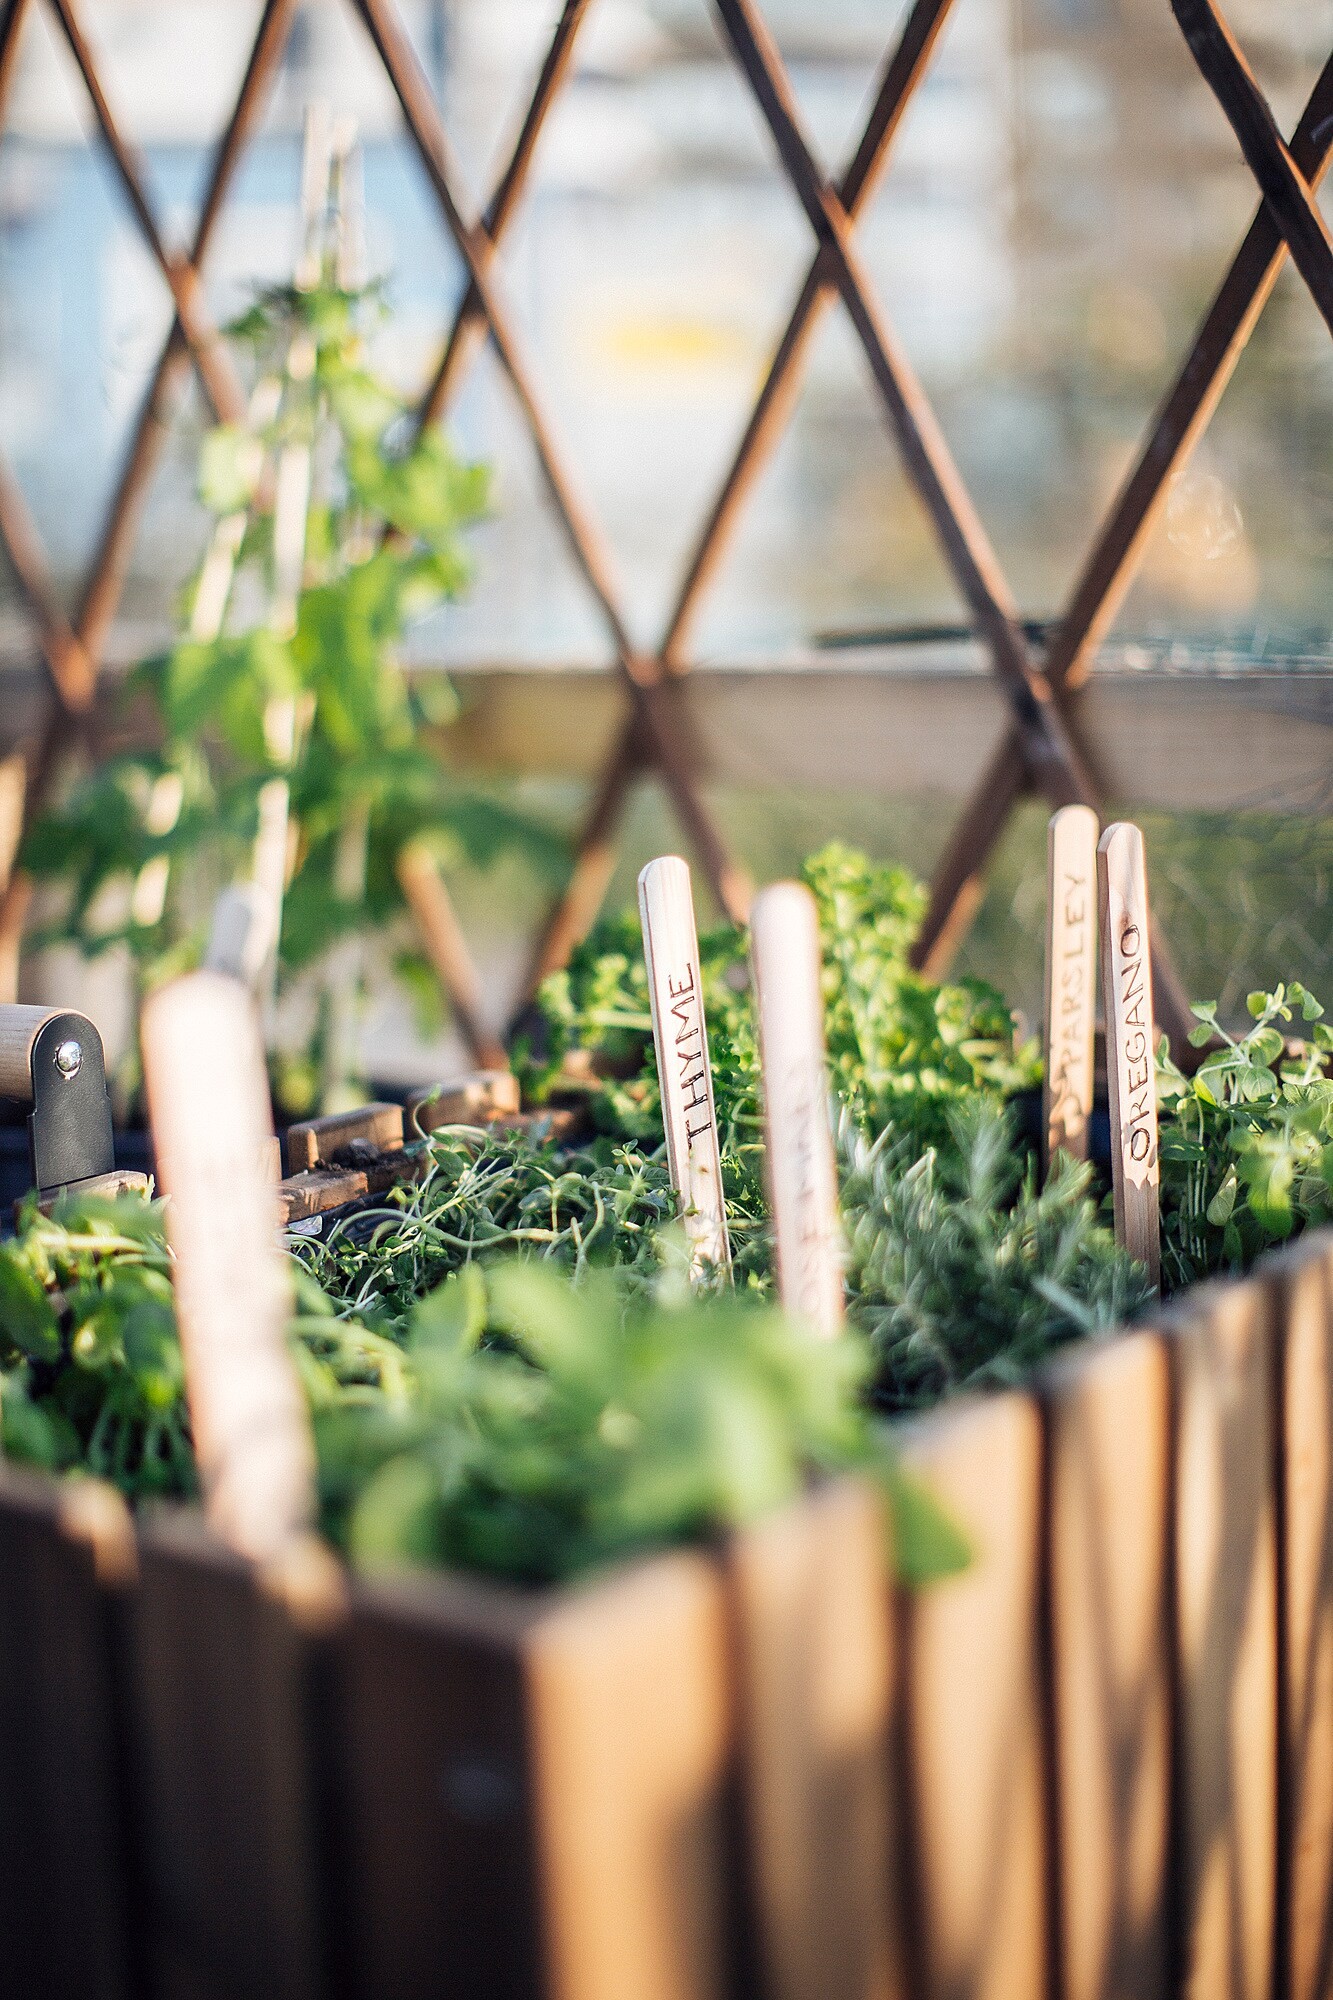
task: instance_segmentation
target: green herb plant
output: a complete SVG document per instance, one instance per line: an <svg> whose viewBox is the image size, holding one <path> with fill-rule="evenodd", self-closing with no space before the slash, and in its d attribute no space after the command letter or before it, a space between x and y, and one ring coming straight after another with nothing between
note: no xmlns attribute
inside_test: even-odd
<svg viewBox="0 0 1333 2000"><path fill-rule="evenodd" d="M1090 1195L1092 1168L1060 1154L1044 1186L1038 1184L1036 1159L1016 1145L1012 1115L993 1099L977 1095L949 1109L950 1144L916 1154L889 1126L873 1143L844 1115L841 1135L843 1216L848 1246L847 1280L851 1323L866 1335L874 1359L873 1396L879 1407L894 1413L923 1408L961 1390L1015 1386L1055 1349L1077 1339L1101 1335L1131 1319L1151 1298L1146 1275L1117 1245Z"/></svg>
<svg viewBox="0 0 1333 2000"><path fill-rule="evenodd" d="M1037 1045L1015 1046L1014 1018L997 990L977 980L937 986L912 969L907 956L925 911L925 890L907 871L832 843L806 861L800 874L815 896L821 931L826 1038L831 1087L869 1136L889 1126L920 1144L950 1145L949 1108L977 1091L1010 1096L1040 1081ZM601 1127L622 1137L660 1141L661 1125L648 990L637 917L628 912L599 925L563 971L548 978L539 996L540 1033L530 1035L515 1055L527 1092L540 1103L555 1089L583 1091ZM719 1124L738 1167L743 1153L752 1178L759 1166L760 1076L744 932L725 925L700 937L700 960Z"/></svg>
<svg viewBox="0 0 1333 2000"><path fill-rule="evenodd" d="M868 1358L863 1343L815 1344L773 1307L741 1292L700 1300L689 1291L683 1245L670 1229L638 1265L563 1268L564 1246L534 1224L537 1257L462 1262L444 1281L405 1303L392 1289L366 1292L359 1317L294 1261L291 1348L314 1422L323 1527L359 1564L447 1564L527 1582L553 1581L638 1552L720 1534L797 1495L812 1475L857 1470L881 1479L894 1506L899 1570L911 1582L958 1568L968 1551L921 1490L902 1478L861 1394ZM47 1219L30 1203L15 1243L0 1245L0 1406L6 1455L54 1472L90 1472L113 1481L131 1497L194 1497L197 1485L160 1206L129 1195L112 1202L67 1197ZM481 1229L469 1241L476 1252L492 1247L492 1231Z"/></svg>
<svg viewBox="0 0 1333 2000"><path fill-rule="evenodd" d="M1175 1290L1215 1272L1245 1270L1264 1249L1288 1239L1298 1229L1333 1222L1333 1034L1319 1000L1295 980L1268 993L1252 992L1247 1002L1251 1026L1234 1037L1219 1020L1216 1003L1195 1006L1194 1046L1212 1049L1193 1077L1185 1077L1171 1060L1164 1041L1158 1053L1158 1099L1162 1109L1163 1263L1168 1284ZM1299 1016L1309 1037L1302 1046L1291 1046L1283 1029Z"/></svg>
<svg viewBox="0 0 1333 2000"><path fill-rule="evenodd" d="M424 838L442 861L487 864L515 846L546 870L556 845L550 832L447 776L431 736L456 714L456 695L442 675L406 678L398 654L409 625L461 591L470 573L461 536L486 508L486 470L460 462L438 429L419 431L400 399L366 366L365 335L383 310L379 290L341 290L328 269L314 289L279 288L265 294L230 333L253 360L257 404L270 405L252 425L209 432L199 458L199 496L212 519L240 533L225 615L216 634L191 636L190 623L207 560L185 593L185 636L131 676L131 692L149 703L159 740L156 749L115 756L84 779L30 831L24 865L67 892L63 914L44 936L72 941L89 956L119 945L129 952L140 991L200 959L217 891L249 867L264 786L279 777L290 786L290 873L283 910L278 979L308 995L299 1038L278 1064L280 1092L290 1110L303 1113L359 1080L338 1072L328 1011L362 970L335 956L340 940L378 934L414 997L436 990L427 963L407 939L396 863L407 841ZM303 571L290 630L275 626L274 472L291 446L310 452ZM275 738L274 715L295 718L294 740Z"/></svg>

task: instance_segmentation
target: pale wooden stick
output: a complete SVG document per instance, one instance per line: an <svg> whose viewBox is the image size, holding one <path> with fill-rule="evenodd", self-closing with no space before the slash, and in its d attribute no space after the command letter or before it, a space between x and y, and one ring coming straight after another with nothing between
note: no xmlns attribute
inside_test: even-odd
<svg viewBox="0 0 1333 2000"><path fill-rule="evenodd" d="M26 789L26 765L22 754L16 753L0 761L0 904L11 897L18 901L19 884L16 865L21 840ZM0 1004L12 1004L17 1000L21 922L0 933Z"/></svg>
<svg viewBox="0 0 1333 2000"><path fill-rule="evenodd" d="M1094 1086L1094 1025L1097 972L1097 815L1088 807L1073 804L1053 814L1048 826L1048 887L1045 978L1045 1075L1043 1103L1047 1168L1061 1149L1076 1161L1088 1158Z"/></svg>
<svg viewBox="0 0 1333 2000"><path fill-rule="evenodd" d="M1116 1235L1123 1247L1147 1269L1154 1284L1160 1286L1160 1172L1155 1067L1155 1034L1149 942L1149 911L1143 838L1137 826L1119 822L1107 828L1097 845L1099 896Z"/></svg>
<svg viewBox="0 0 1333 2000"><path fill-rule="evenodd" d="M651 861L639 875L638 890L670 1175L681 1204L694 1276L703 1276L710 1268L729 1274L730 1259L713 1088L709 1062L700 966L689 869L682 859L672 856Z"/></svg>
<svg viewBox="0 0 1333 2000"><path fill-rule="evenodd" d="M775 884L756 895L751 912L752 954L756 990L766 1130L766 1171L774 1225L779 1292L783 1306L822 1338L836 1337L843 1323L843 1282L836 1171L830 1126L824 1042L818 909L809 890L797 882Z"/></svg>
<svg viewBox="0 0 1333 2000"><path fill-rule="evenodd" d="M142 1019L143 1062L151 1126L161 1182L168 1197L166 1225L175 1261L176 1302L192 1429L206 1512L220 1536L255 1561L269 1559L314 1519L314 1453L305 1403L285 1340L291 1296L278 1240L276 1189L263 1164L273 1136L264 1056L252 999L238 983L215 973L199 972L165 986L146 1001Z"/></svg>

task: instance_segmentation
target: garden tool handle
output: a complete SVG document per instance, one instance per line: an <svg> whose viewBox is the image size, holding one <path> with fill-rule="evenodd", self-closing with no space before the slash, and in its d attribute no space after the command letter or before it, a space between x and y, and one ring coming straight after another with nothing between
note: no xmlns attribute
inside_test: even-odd
<svg viewBox="0 0 1333 2000"><path fill-rule="evenodd" d="M94 1024L79 1012L53 1007L0 1005L0 1094L30 1109L28 1123L34 1184L43 1192L113 1172L114 1148L102 1040Z"/></svg>

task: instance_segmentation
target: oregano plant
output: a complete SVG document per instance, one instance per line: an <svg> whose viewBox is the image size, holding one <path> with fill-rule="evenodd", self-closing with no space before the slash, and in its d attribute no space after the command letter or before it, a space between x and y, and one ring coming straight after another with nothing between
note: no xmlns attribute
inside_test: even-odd
<svg viewBox="0 0 1333 2000"><path fill-rule="evenodd" d="M1192 1044L1209 1051L1193 1078L1182 1075L1162 1043L1158 1058L1158 1095L1163 1114L1164 1268L1174 1289L1217 1271L1246 1269L1262 1251L1302 1228L1333 1222L1333 1030L1318 999L1298 981L1248 994L1249 1027L1232 1035L1218 1016L1217 1003L1196 1004ZM1306 1034L1297 1042L1285 1032L1298 1018Z"/></svg>

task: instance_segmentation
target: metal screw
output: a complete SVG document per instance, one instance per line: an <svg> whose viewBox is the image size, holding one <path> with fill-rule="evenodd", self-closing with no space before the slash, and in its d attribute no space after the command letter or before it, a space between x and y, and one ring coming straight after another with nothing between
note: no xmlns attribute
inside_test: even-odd
<svg viewBox="0 0 1333 2000"><path fill-rule="evenodd" d="M70 1039L59 1044L55 1052L54 1059L56 1067L66 1079L72 1079L80 1070L83 1058L83 1051L80 1043L76 1040Z"/></svg>

